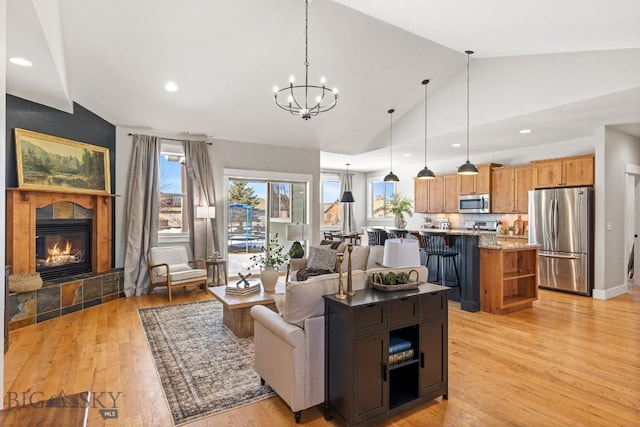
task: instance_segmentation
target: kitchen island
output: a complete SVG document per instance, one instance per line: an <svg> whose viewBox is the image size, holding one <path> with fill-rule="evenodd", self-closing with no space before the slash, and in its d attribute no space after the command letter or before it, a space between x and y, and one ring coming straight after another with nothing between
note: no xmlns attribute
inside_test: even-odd
<svg viewBox="0 0 640 427"><path fill-rule="evenodd" d="M458 256L452 257L460 277L460 287L452 287L448 293L448 299L460 302L462 310L473 312L481 311L480 292L480 261L479 250L482 243L495 241L495 232L475 231L460 229L441 230L437 229L422 229L419 233L443 235L448 249L457 252ZM455 270L445 263L445 269L442 273L445 286L456 284ZM431 257L427 266L429 270L429 282L435 282L437 274L437 257Z"/></svg>
<svg viewBox="0 0 640 427"><path fill-rule="evenodd" d="M537 266L537 245L532 245L521 243L508 244L480 247L480 262L482 266L480 277L480 294L482 311L494 314L501 314L532 307L533 301L537 300L538 290L536 274Z"/></svg>

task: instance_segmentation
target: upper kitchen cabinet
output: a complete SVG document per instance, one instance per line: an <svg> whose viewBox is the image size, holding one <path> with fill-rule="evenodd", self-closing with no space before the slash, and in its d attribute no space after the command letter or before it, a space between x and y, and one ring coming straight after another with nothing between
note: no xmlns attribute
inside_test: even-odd
<svg viewBox="0 0 640 427"><path fill-rule="evenodd" d="M429 180L425 179L414 179L414 212L419 213L429 213Z"/></svg>
<svg viewBox="0 0 640 427"><path fill-rule="evenodd" d="M535 188L546 188L570 186L594 185L594 154L586 155L536 161L531 162L533 167L533 184Z"/></svg>
<svg viewBox="0 0 640 427"><path fill-rule="evenodd" d="M460 184L460 179L458 174L451 174L449 175L441 175L437 176L433 179L426 180L414 179L414 201L415 207L414 211L417 213L451 213L458 212L458 199Z"/></svg>
<svg viewBox="0 0 640 427"><path fill-rule="evenodd" d="M492 169L492 188L491 211L497 213L522 213L526 214L528 211L528 191L532 189L531 167L528 165L508 167L500 167Z"/></svg>
<svg viewBox="0 0 640 427"><path fill-rule="evenodd" d="M448 213L457 213L459 209L458 197L460 193L460 175L456 174L452 174L443 176L444 184L444 211Z"/></svg>
<svg viewBox="0 0 640 427"><path fill-rule="evenodd" d="M460 195L475 194L489 194L491 191L491 178L492 180L491 169L494 167L500 166L499 164L490 163L486 164L477 165L479 172L477 175L460 175Z"/></svg>

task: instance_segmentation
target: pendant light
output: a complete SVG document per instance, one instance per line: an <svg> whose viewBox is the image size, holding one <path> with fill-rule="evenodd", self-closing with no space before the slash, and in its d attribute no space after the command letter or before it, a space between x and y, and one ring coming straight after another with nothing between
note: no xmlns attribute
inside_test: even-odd
<svg viewBox="0 0 640 427"><path fill-rule="evenodd" d="M469 68L470 55L475 52L468 50L464 52L467 54L467 138L467 159L465 163L458 168L458 174L463 175L475 175L479 173L478 168L474 164L469 161L469 103Z"/></svg>
<svg viewBox="0 0 640 427"><path fill-rule="evenodd" d="M346 181L345 190L342 195L340 202L345 203L352 203L355 201L351 190L350 180L349 169L349 163L346 164L347 169L346 176Z"/></svg>
<svg viewBox="0 0 640 427"><path fill-rule="evenodd" d="M435 179L435 173L427 167L427 86L430 80L426 79L421 82L425 88L425 124L424 131L425 135L424 142L424 168L417 173L417 179Z"/></svg>
<svg viewBox="0 0 640 427"><path fill-rule="evenodd" d="M393 140L392 131L392 127L393 119L392 121L393 114L395 110L391 109L387 111L390 115L390 172L384 178L384 182L399 182L399 180L398 176L393 173L392 168L392 138Z"/></svg>

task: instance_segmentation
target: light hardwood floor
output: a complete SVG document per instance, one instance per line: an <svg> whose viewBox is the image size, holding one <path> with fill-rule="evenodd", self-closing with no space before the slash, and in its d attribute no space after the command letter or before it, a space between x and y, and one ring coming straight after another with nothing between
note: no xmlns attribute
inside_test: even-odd
<svg viewBox="0 0 640 427"><path fill-rule="evenodd" d="M636 288L629 294L605 301L542 290L532 309L500 316L461 311L456 303L449 304L449 401L438 399L388 421L385 425L402 426L640 426L640 289ZM118 420L103 420L96 409L90 409L89 426L171 426L171 419L137 313L137 308L168 304L164 290L158 289L153 295L122 299L11 332L9 350L5 356L5 406L8 392L41 392L44 396L88 390L123 393L117 400ZM281 399L275 397L196 422L189 426L294 426L293 415ZM313 427L338 425L335 421L325 422L320 406L302 412L302 424ZM187 293L177 290L173 304L210 298L201 291Z"/></svg>

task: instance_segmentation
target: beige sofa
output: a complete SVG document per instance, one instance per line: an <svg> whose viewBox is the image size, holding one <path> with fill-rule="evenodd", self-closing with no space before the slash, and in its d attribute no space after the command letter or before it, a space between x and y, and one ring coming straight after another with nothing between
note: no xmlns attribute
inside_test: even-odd
<svg viewBox="0 0 640 427"><path fill-rule="evenodd" d="M338 293L338 272L324 275L312 277L303 282L289 281L284 294L274 296L279 314L261 305L253 306L250 313L254 319L255 349L255 369L263 381L270 385L289 406L294 413L296 422L300 421L301 411L324 402L324 302L323 295ZM370 270L352 270L352 282L354 291L366 288L369 275L380 270L404 271L417 270L420 281L426 281L428 276L427 268L422 266L392 269L376 268L373 260ZM343 272L343 278L346 286L347 274ZM378 250L371 253L375 259Z"/></svg>

